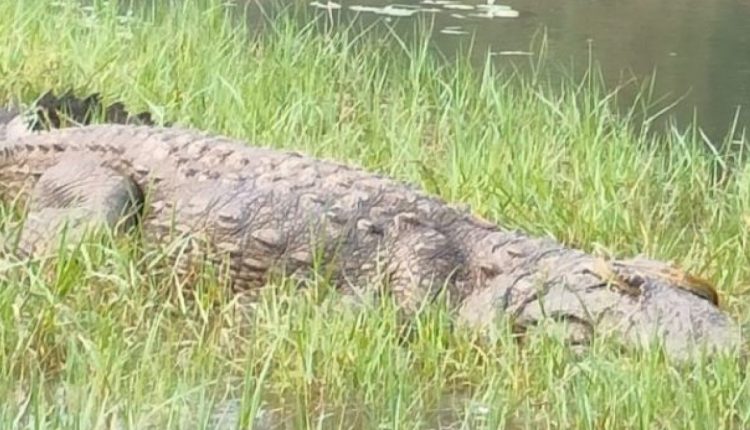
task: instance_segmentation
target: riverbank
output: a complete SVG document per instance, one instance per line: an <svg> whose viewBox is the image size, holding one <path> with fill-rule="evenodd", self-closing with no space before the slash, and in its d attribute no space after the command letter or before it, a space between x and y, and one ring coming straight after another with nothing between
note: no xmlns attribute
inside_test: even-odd
<svg viewBox="0 0 750 430"><path fill-rule="evenodd" d="M696 134L674 132L654 137L629 123L627 113L617 113L610 107L611 95L594 77L552 88L535 79L487 70L476 73L463 62L445 68L423 44L403 45L393 37L339 33L323 35L285 15L273 21L267 31L249 40L236 9L206 0L130 14L99 1L91 9L39 0L19 0L0 3L0 98L30 100L48 90L101 91L108 102L120 100L133 110L149 109L161 118L275 147L290 148L359 165L416 183L450 201L468 204L489 219L596 253L622 255L641 253L675 262L717 284L723 306L742 322L748 322L750 275L750 165L735 162L737 151L725 154L708 148ZM555 338L536 334L522 350L502 329L494 344L448 329L448 317L437 309L420 317L408 343L399 337L394 310L387 305L359 313L339 307L321 279L309 294L291 295L281 281L250 314L240 311L208 275L193 298L170 274L153 275L160 255L144 253L130 240L117 240L103 247L92 244L53 264L11 268L11 258L0 259L6 274L0 277L0 398L16 400L0 405L0 427L13 429L16 419L57 428L125 427L192 428L198 418L208 422L216 403L241 397L245 416L282 406L296 427L418 428L458 423L455 428L540 427L569 428L694 427L743 428L750 420L750 398L745 366L729 358L682 368L666 362L657 354L624 354L603 340L594 345L594 352L576 360ZM14 217L4 212L1 231L10 231Z"/></svg>

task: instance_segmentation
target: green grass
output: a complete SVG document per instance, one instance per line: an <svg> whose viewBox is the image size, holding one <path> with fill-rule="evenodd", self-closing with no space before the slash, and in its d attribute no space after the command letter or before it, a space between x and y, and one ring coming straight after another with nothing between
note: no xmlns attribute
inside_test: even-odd
<svg viewBox="0 0 750 430"><path fill-rule="evenodd" d="M616 93L601 86L594 69L580 80L545 85L544 73L556 73L545 65L526 75L471 69L464 57L446 66L419 38L409 43L376 31L322 33L298 23L291 10L267 23L268 31L250 38L241 20L230 18L242 12L216 1L152 2L162 6L134 10L132 16L102 0L82 8L76 1L14 0L0 2L0 99L30 101L47 90L101 91L109 103L120 99L133 110L149 109L164 119L273 146L293 149L357 164L416 183L450 201L464 203L489 219L596 253L627 255L638 253L673 261L717 284L725 308L742 323L748 322L750 275L750 165L743 161L742 142L707 145L695 128L654 134L633 122L641 108L618 113L612 106ZM128 238L94 241L57 260L20 266L7 256L0 260L0 428L191 428L207 423L216 404L237 398L245 424L257 411L280 408L292 428L465 428L747 428L750 424L750 391L746 365L728 357L682 367L666 361L656 353L621 354L605 341L595 344L592 353L576 360L555 338L536 333L522 349L505 333L491 343L465 332L449 330L449 316L437 308L419 316L409 342L400 337L395 309L388 304L357 311L341 306L322 284L303 294L291 294L282 281L270 286L250 312L206 273L195 291L186 290L154 251L143 250ZM11 232L16 218L4 208L2 231Z"/></svg>

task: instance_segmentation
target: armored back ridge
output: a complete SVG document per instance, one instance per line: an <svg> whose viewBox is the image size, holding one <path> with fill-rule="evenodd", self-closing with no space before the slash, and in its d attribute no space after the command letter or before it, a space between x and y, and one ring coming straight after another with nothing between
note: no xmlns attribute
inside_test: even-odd
<svg viewBox="0 0 750 430"><path fill-rule="evenodd" d="M29 201L29 219L21 236L18 254L32 256L48 252L63 224L75 233L95 225L124 229L139 221L147 243L158 244L178 239L187 242L186 253L172 255L180 272L187 273L196 261L227 262L232 289L242 291L262 287L275 271L304 279L319 259L331 267L333 283L345 294L360 294L384 284L407 315L444 293L462 323L481 328L491 325L498 315L508 315L521 329L545 319L559 322L567 331L571 342L584 345L596 331L614 332L627 344L642 345L655 339L663 341L669 354L685 358L702 346L713 352L738 349L743 341L737 325L717 307L719 299L712 287L669 265L643 258L624 261L607 261L545 239L529 237L519 231L509 231L456 208L411 186L364 170L295 153L248 146L244 142L187 129L125 124L104 124L41 131L1 132L0 182L6 195L21 194ZM68 94L66 105L85 124L88 120L76 106L100 106L98 99L78 100ZM35 117L54 118L61 99L48 95ZM104 118L126 123L131 117L120 104ZM54 128L64 123L58 119L47 122ZM146 114L139 115L141 122L152 122ZM148 205L140 217L145 195Z"/></svg>

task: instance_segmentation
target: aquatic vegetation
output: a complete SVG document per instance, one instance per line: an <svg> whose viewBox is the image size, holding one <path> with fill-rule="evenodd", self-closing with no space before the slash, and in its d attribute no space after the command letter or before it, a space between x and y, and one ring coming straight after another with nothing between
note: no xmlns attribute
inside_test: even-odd
<svg viewBox="0 0 750 430"><path fill-rule="evenodd" d="M359 164L412 182L507 226L558 239L598 254L645 254L677 262L717 285L724 306L743 323L748 321L747 291L750 284L750 173L741 140L707 145L697 128L653 130L639 103L627 112L613 108L617 93L602 86L595 68L580 80L547 81L545 75L560 72L530 56L532 74L470 68L465 57L446 64L423 39L399 39L387 31L327 31L298 18L310 5L261 19L242 20L243 9L222 1L158 2L128 8L99 0L87 3L19 0L0 3L0 99L29 101L47 90L101 91L108 102L121 100L134 110L150 109L156 117L259 142ZM56 261L19 263L7 256L0 258L0 398L0 428L144 428L196 428L211 424L220 405L242 420L280 413L295 427L428 427L497 428L503 426L536 428L747 427L750 417L747 364L732 356L684 367L665 361L660 354L623 353L602 340L590 354L577 358L551 334L541 330L519 346L508 327L499 326L496 339L483 339L451 329L449 316L438 307L418 316L411 332L403 333L394 308L387 303L362 311L342 306L323 279L313 279L309 290L297 295L279 278L251 308L216 284L210 270L195 274L198 287L191 291L162 264L158 253L143 253L133 239L116 239L97 237ZM1 231L12 234L17 219L11 208L2 208ZM267 31L253 33L249 23L261 23Z"/></svg>

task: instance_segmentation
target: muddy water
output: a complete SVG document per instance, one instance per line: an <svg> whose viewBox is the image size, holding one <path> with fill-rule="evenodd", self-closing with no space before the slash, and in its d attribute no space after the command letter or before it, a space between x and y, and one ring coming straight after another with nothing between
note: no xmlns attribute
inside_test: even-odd
<svg viewBox="0 0 750 430"><path fill-rule="evenodd" d="M624 84L623 104L629 104L639 85L646 85L653 76L653 113L677 100L679 104L666 113L677 119L678 125L684 126L697 114L698 124L715 140L727 134L737 114L740 126L737 135L750 124L750 0L401 0L399 4L382 0L309 1L306 6L340 23L356 20L371 22L376 20L389 21L408 37L419 17L427 17L434 25L433 43L448 56L461 46L473 43L474 60L480 65L487 52L491 52L495 63L500 66L525 65L536 55L534 41L546 29L547 56L553 63L566 65L579 73L584 70L591 54L600 66L608 87Z"/></svg>

